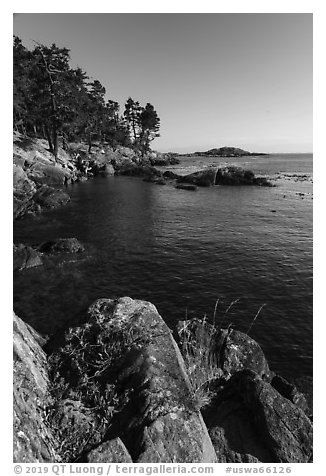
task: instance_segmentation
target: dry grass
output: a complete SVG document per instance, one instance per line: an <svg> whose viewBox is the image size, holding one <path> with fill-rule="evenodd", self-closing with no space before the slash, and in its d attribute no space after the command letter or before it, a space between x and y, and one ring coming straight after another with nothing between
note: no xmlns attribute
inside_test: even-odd
<svg viewBox="0 0 326 476"><path fill-rule="evenodd" d="M215 394L213 390L223 374L222 370L219 368L218 355L216 351L216 344L218 329L208 324L206 316L201 320L184 321L183 326L179 328L178 332L180 341L180 346L186 367L187 373L191 384L193 400L196 407L200 409L211 404Z"/></svg>
<svg viewBox="0 0 326 476"><path fill-rule="evenodd" d="M207 321L206 314L203 319L195 319L183 321L179 327L178 331L180 347L185 363L192 389L194 402L197 408L201 409L211 405L216 395L216 391L223 382L224 378L223 372L221 366L220 356L224 338L228 333L233 323L228 324L227 329L223 331L222 327L230 310L235 304L239 302L239 299L232 301L225 311L218 318L218 313L219 299L217 299L214 309L212 324ZM263 304L259 309L255 316L252 320L246 332L248 334L259 315L265 304Z"/></svg>

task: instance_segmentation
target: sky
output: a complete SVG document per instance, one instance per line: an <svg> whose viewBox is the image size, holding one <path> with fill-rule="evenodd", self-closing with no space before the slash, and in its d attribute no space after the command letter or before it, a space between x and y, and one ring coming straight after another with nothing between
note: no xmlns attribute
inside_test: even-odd
<svg viewBox="0 0 326 476"><path fill-rule="evenodd" d="M91 78L99 80L107 89L107 98L118 101L122 113L128 96L145 106L148 101L154 106L161 120L160 137L153 142L152 148L162 151L190 152L207 150L214 147L233 146L256 152L312 152L312 111L313 107L312 60L312 13L123 13L25 13L14 15L13 32L20 37L27 48L34 48L33 40L48 45L53 43L70 48L71 66L81 66Z"/></svg>

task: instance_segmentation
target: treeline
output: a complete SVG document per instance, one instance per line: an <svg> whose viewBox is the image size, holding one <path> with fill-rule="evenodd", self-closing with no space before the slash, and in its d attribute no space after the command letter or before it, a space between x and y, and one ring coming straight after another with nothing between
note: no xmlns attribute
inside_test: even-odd
<svg viewBox="0 0 326 476"><path fill-rule="evenodd" d="M26 48L19 37L14 36L13 55L13 76L14 80L13 111L13 125L15 130L29 136L47 138L50 151L57 157L59 144L66 148L69 142L84 141L88 143L90 152L93 141L105 142L114 148L121 145L139 150L143 155L150 150L150 144L155 137L159 137L160 120L153 106L148 103L143 107L131 98L126 101L125 108L122 115L119 110L119 104L113 100L105 100L106 90L98 80L91 80L81 68L72 68L69 63L70 59L68 48L60 48L53 44L49 47L35 42L35 48L31 51Z"/></svg>

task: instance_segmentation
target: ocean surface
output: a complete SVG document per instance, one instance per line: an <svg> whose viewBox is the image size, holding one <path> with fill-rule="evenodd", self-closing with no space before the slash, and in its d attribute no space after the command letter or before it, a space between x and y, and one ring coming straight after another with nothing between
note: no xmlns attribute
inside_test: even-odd
<svg viewBox="0 0 326 476"><path fill-rule="evenodd" d="M44 334L49 335L65 327L83 321L86 309L96 298L125 296L152 301L172 330L179 319L205 316L212 321L217 300L216 322L245 332L250 328L249 334L260 343L273 369L288 378L312 375L312 303L313 299L312 224L313 191L312 182L313 161L311 154L281 154L259 157L227 158L182 157L179 165L162 169L184 174L213 165L235 164L254 170L256 174L270 177L276 186L271 188L218 186L198 189L194 192L176 189L172 183L164 186L143 182L140 178L118 177L99 178L70 186L71 203L64 208L16 222L14 226L14 243L34 244L61 237L76 237L86 245L86 252L78 255L66 255L47 260L45 266L19 272L14 275L14 308L17 314Z"/></svg>

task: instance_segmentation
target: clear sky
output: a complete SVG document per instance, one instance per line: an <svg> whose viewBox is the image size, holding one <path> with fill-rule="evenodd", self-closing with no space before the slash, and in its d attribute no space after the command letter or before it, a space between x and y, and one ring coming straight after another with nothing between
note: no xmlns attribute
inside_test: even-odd
<svg viewBox="0 0 326 476"><path fill-rule="evenodd" d="M144 105L148 102L153 104L161 120L161 137L155 140L151 147L163 151L189 152L224 146L237 146L251 151L272 152L312 152L312 14L294 13L182 13L178 14L104 13L26 13L14 15L14 33L20 37L27 48L34 48L33 40L46 44L54 43L69 48L72 66L78 65L93 78L99 80L106 88L108 98L118 101L123 111L125 101L130 96Z"/></svg>

